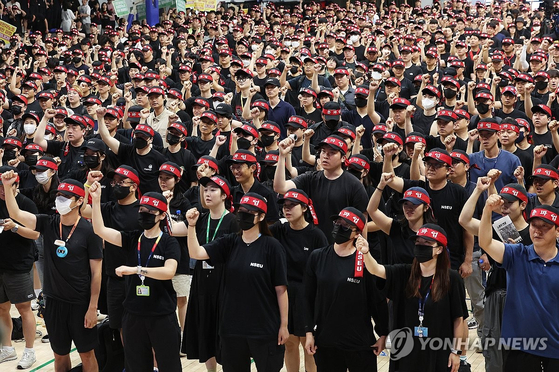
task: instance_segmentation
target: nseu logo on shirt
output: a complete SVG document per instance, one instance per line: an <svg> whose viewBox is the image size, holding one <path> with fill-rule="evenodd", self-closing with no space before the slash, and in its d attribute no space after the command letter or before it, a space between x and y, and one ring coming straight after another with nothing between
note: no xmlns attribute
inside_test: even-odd
<svg viewBox="0 0 559 372"><path fill-rule="evenodd" d="M256 267L261 269L263 268L263 264L251 262L250 265L252 267Z"/></svg>

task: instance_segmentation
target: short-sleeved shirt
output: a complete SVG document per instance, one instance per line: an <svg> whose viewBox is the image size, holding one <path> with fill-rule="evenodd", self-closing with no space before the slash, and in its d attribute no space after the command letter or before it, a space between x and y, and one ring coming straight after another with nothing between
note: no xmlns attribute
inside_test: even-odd
<svg viewBox="0 0 559 372"><path fill-rule="evenodd" d="M503 314L502 329L502 337L505 342L520 338L524 340L531 340L539 343L536 347L528 348L520 343L512 344L514 349L519 349L529 353L543 357L556 358L559 354L559 306L557 306L557 295L559 291L559 254L545 263L536 253L533 245L515 244L505 244L505 250L501 266L507 271L507 298ZM545 340L545 345L540 344Z"/></svg>
<svg viewBox="0 0 559 372"><path fill-rule="evenodd" d="M285 253L280 243L272 237L263 235L250 244L245 243L239 234L229 234L204 245L212 264L225 264L224 275L224 290L223 294L220 332L221 336L240 336L267 339L276 339L281 322L276 287L287 285L287 274Z"/></svg>
<svg viewBox="0 0 559 372"><path fill-rule="evenodd" d="M149 296L137 296L137 286L142 284L140 277L134 274L126 276L126 297L124 303L125 310L133 314L144 316L161 316L168 315L174 312L176 308L176 294L172 284L172 280L161 280L145 277L144 281L144 285L149 287ZM122 243L122 248L126 253L126 262L128 266L157 267L163 267L166 261L172 259L178 262L180 261L180 249L179 244L175 238L165 233L163 233L149 260L148 258L158 237L149 239L144 236L142 231L138 230L129 232L121 231ZM138 263L138 240L140 237L140 259Z"/></svg>
<svg viewBox="0 0 559 372"><path fill-rule="evenodd" d="M153 149L144 155L139 155L133 145L127 144L120 144L118 156L120 161L124 164L133 167L138 173L141 181L139 187L141 193L144 194L151 191L158 192L160 191L158 183L159 168L166 160L164 156L159 152L157 150Z"/></svg>
<svg viewBox="0 0 559 372"><path fill-rule="evenodd" d="M102 241L93 231L92 224L81 217L72 235L68 238L73 226L62 225L62 238L60 234L60 215L37 215L36 230L43 235L45 267L44 274L43 291L47 297L52 297L58 300L74 304L89 304L91 279L90 260L99 260L103 258ZM57 247L54 243L56 239L66 241L67 255L61 258L57 254Z"/></svg>
<svg viewBox="0 0 559 372"><path fill-rule="evenodd" d="M312 172L308 172L297 177L293 181L297 188L304 190L313 202L318 219L318 226L324 233L331 243L333 241L331 234L333 227L331 216L336 215L343 209L347 207L353 207L361 211L365 211L368 203L368 197L364 187L356 177L345 171L335 180L331 180L325 177L323 171L316 171Z"/></svg>
<svg viewBox="0 0 559 372"><path fill-rule="evenodd" d="M514 176L514 170L521 165L519 158L515 155L505 150L500 150L498 156L490 159L486 157L484 151L477 152L469 155L470 161L470 180L475 183L479 177L484 177L492 169L498 169L502 171L502 173L495 183L495 187L500 191L506 184L518 182Z"/></svg>
<svg viewBox="0 0 559 372"><path fill-rule="evenodd" d="M45 152L61 159L61 163L58 168L58 174L61 179L65 178L68 173L74 169L80 167L83 162L84 151L81 146L77 147L72 145L68 142L57 141L53 140L49 140L47 143L47 148Z"/></svg>
<svg viewBox="0 0 559 372"><path fill-rule="evenodd" d="M270 222L276 222L279 218L279 213L277 201L277 194L265 186L256 179L254 179L254 183L248 192L253 192L261 195L266 198L267 202L267 207L266 220ZM241 185L237 185L232 188L233 201L235 204L240 203L241 198L245 195Z"/></svg>

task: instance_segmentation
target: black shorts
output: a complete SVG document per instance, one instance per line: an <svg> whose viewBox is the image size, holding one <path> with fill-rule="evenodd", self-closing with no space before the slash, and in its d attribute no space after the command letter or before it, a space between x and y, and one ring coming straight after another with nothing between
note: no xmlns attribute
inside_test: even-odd
<svg viewBox="0 0 559 372"><path fill-rule="evenodd" d="M46 328L49 335L50 343L52 350L59 355L66 355L70 353L72 342L73 341L79 353L83 353L91 351L98 344L97 327L89 329L84 327L84 319L90 303L80 304L72 304L49 297L46 300L44 316Z"/></svg>
<svg viewBox="0 0 559 372"><path fill-rule="evenodd" d="M222 350L221 351L221 360L224 372L249 372L251 369L251 357L253 358L258 371L273 372L279 372L283 366L285 349L284 345L277 345L277 339L272 340L255 338L239 337L231 337L223 336L221 339Z"/></svg>
<svg viewBox="0 0 559 372"><path fill-rule="evenodd" d="M542 371L543 372L559 371L559 359L546 357L542 357L522 351L516 350L509 350L506 358L504 370L506 372Z"/></svg>
<svg viewBox="0 0 559 372"><path fill-rule="evenodd" d="M351 372L377 372L377 360L376 356L372 350L352 351L343 350L336 348L318 346L316 353L314 356L318 371L341 372L345 372L348 370Z"/></svg>
<svg viewBox="0 0 559 372"><path fill-rule="evenodd" d="M36 298L33 283L33 271L32 269L27 273L12 273L0 272L0 303L11 302L12 304L16 304L28 302Z"/></svg>
<svg viewBox="0 0 559 372"><path fill-rule="evenodd" d="M109 324L110 328L115 329L122 329L122 320L124 313L124 308L123 303L125 298L126 292L125 280L108 276L107 287L107 303L109 319Z"/></svg>

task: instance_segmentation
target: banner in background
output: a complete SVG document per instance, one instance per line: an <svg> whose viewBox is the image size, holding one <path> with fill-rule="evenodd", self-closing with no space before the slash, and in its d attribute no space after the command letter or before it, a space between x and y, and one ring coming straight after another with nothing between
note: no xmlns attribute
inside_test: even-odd
<svg viewBox="0 0 559 372"><path fill-rule="evenodd" d="M130 10L127 4L126 0L114 0L113 4L115 11L116 15L120 18L126 17L129 14Z"/></svg>
<svg viewBox="0 0 559 372"><path fill-rule="evenodd" d="M10 39L16 31L16 27L4 21L0 21L0 39L3 40L6 45L9 44Z"/></svg>
<svg viewBox="0 0 559 372"><path fill-rule="evenodd" d="M186 0L176 0L176 8L179 13L181 11L186 12Z"/></svg>

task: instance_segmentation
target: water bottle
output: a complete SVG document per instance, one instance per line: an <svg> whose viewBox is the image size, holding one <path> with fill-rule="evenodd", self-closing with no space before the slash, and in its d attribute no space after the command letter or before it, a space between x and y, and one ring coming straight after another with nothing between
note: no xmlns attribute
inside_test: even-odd
<svg viewBox="0 0 559 372"><path fill-rule="evenodd" d="M172 221L178 222L185 221L185 216L183 216L181 210L178 210L174 213L176 214L171 215L171 218L174 220Z"/></svg>

